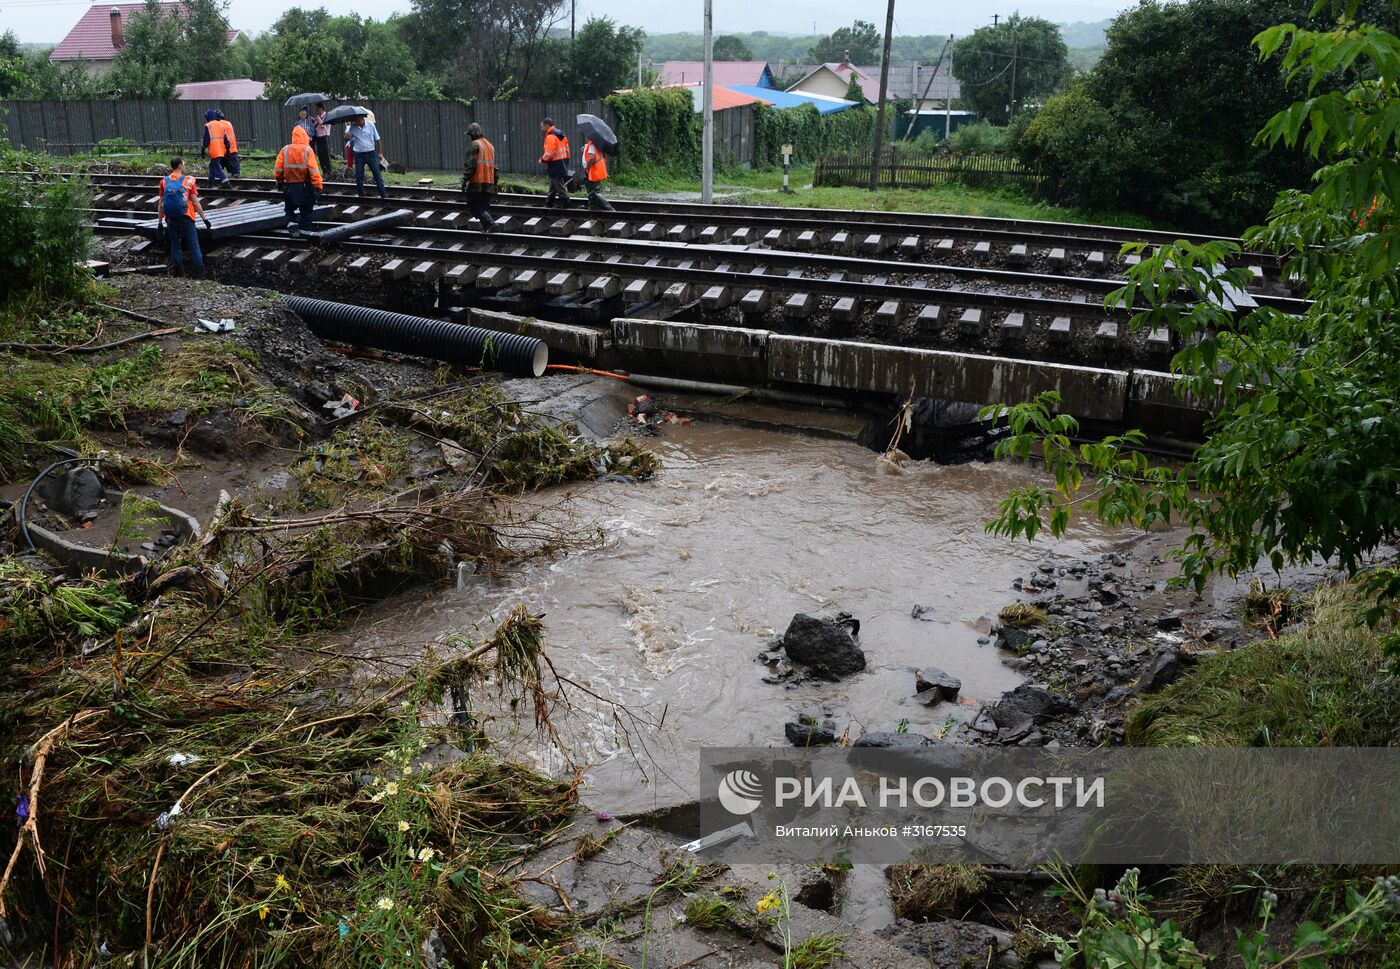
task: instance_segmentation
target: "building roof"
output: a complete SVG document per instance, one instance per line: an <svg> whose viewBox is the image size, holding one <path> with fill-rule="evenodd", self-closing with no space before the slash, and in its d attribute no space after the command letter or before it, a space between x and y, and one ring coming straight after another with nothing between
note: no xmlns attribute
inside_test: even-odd
<svg viewBox="0 0 1400 969"><path fill-rule="evenodd" d="M799 107L804 104L813 104L820 114L827 114L858 106L857 102L799 92L768 89L747 85L733 86L734 91L753 96L779 108Z"/></svg>
<svg viewBox="0 0 1400 969"><path fill-rule="evenodd" d="M767 94L772 93L772 89L757 87L753 89L764 93L761 97L737 91L737 90L716 85L713 92L712 106L715 111L757 103L773 103L767 99ZM686 84L668 86L686 88L693 97L695 110L699 111L703 109L703 100L704 84Z"/></svg>
<svg viewBox="0 0 1400 969"><path fill-rule="evenodd" d="M132 16L145 8L145 3L120 3L110 4L94 3L83 14L75 25L49 55L51 61L70 61L81 57L91 61L109 61L115 59L116 51L112 41L111 13L114 9L119 12L123 28L127 25ZM161 2L162 9L176 12L181 16L185 15L185 5L179 2ZM231 44L238 35L239 30L229 29L228 39Z"/></svg>
<svg viewBox="0 0 1400 969"><path fill-rule="evenodd" d="M891 64L888 82L889 97L893 100L920 98L925 97L924 90L928 89L927 99L960 98L960 86L958 80L950 74L946 66L906 64ZM815 73L825 67L843 81L849 82L849 70L855 69L862 91L870 102L878 102L880 65L868 66L857 65L853 68L836 62L813 66L795 65L788 70L801 73L803 78L793 87L798 87Z"/></svg>
<svg viewBox="0 0 1400 969"><path fill-rule="evenodd" d="M182 100L255 100L264 98L265 83L245 78L214 81L192 82L176 85L176 98Z"/></svg>
<svg viewBox="0 0 1400 969"><path fill-rule="evenodd" d="M774 87L771 69L766 61L715 61L712 65L712 77L716 87L731 87L737 85L753 85L765 87ZM702 61L667 61L661 67L658 83L664 85L703 83L704 66Z"/></svg>

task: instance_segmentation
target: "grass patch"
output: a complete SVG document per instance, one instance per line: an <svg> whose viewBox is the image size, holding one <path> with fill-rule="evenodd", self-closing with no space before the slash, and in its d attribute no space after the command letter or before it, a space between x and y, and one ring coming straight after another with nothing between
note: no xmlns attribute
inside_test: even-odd
<svg viewBox="0 0 1400 969"><path fill-rule="evenodd" d="M888 872L891 896L897 916L917 921L948 917L961 917L966 911L970 902L983 892L989 883L983 866L956 864L931 865L907 863L892 866Z"/></svg>
<svg viewBox="0 0 1400 969"><path fill-rule="evenodd" d="M998 622L1002 627L1020 629L1039 627L1045 625L1047 618L1044 612L1038 608L1029 604L1020 602L1007 605L998 612Z"/></svg>
<svg viewBox="0 0 1400 969"><path fill-rule="evenodd" d="M405 434L372 417L366 417L345 428L336 429L329 440L313 445L292 467L291 472L298 485L298 505L303 509L323 509L342 504L352 497L367 501L382 496L407 472L409 465L409 450Z"/></svg>
<svg viewBox="0 0 1400 969"><path fill-rule="evenodd" d="M787 962L789 969L824 969L845 956L844 939L836 934L817 934L809 937L793 946Z"/></svg>
<svg viewBox="0 0 1400 969"><path fill-rule="evenodd" d="M738 914L734 905L729 901L716 895L706 895L693 897L688 901L684 910L687 924L701 930L712 930L721 928L737 920Z"/></svg>
<svg viewBox="0 0 1400 969"><path fill-rule="evenodd" d="M1386 628L1369 628L1359 623L1362 615L1372 604L1356 586L1323 587L1311 596L1312 615L1302 630L1206 659L1180 681L1139 701L1130 711L1126 723L1126 742L1136 746L1191 747L1391 746L1400 743L1400 681L1384 653L1381 640Z"/></svg>

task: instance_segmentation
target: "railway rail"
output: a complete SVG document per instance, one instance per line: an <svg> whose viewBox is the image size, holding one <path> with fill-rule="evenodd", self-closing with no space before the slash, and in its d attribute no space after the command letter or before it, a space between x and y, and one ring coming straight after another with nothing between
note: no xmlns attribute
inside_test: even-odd
<svg viewBox="0 0 1400 969"><path fill-rule="evenodd" d="M344 225L400 208L413 213L406 223L324 249L273 230L240 236L231 247L239 276L266 275L270 285L332 275L401 290L427 291L443 313L465 306L499 308L566 322L602 322L621 315L697 322L931 348L954 348L1072 362L1162 362L1175 348L1172 333L1128 331L1125 310L1104 308L1103 296L1122 285L1116 247L1131 239L1155 240L1153 232L949 216L622 202L614 213L542 209L538 197L505 195L496 208L502 231L484 234L469 217L461 193L440 189L396 190L391 200L357 198L332 182L320 200L329 210L317 219L323 226ZM134 219L149 219L156 200L150 176L94 176L94 215L104 233L130 233ZM1255 285L1230 297L1241 311L1260 304L1295 313L1307 304L1288 295L1255 264ZM210 211L229 211L279 197L271 182L243 181L238 188L204 192Z"/></svg>

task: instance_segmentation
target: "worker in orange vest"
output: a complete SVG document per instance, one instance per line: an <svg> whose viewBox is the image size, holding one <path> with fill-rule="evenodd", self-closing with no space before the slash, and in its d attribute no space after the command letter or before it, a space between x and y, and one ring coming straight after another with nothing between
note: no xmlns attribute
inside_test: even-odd
<svg viewBox="0 0 1400 969"><path fill-rule="evenodd" d="M541 122L540 128L544 136L543 153L539 162L546 166L550 182L549 191L546 202L546 208L560 207L568 208L569 199L568 182L571 176L569 169L570 150L567 136L555 126L553 120L546 117Z"/></svg>
<svg viewBox="0 0 1400 969"><path fill-rule="evenodd" d="M237 144L232 125L224 119L220 111L210 108L205 113L205 123L202 144L201 155L207 153L210 160L209 179L210 188L230 185L230 180L225 171L226 163L235 174L240 173L237 157Z"/></svg>
<svg viewBox="0 0 1400 969"><path fill-rule="evenodd" d="M221 110L217 110L217 118L227 142L228 151L223 160L224 169L235 177L241 177L241 165L237 137L233 126Z"/></svg>
<svg viewBox="0 0 1400 969"><path fill-rule="evenodd" d="M305 127L297 126L291 133L292 142L279 151L274 167L274 180L284 191L285 208L288 221L287 232L294 237L299 236L302 230L312 230L314 207L319 193L323 186L323 178L319 163Z"/></svg>
<svg viewBox="0 0 1400 969"><path fill-rule="evenodd" d="M582 161L587 191L589 208L610 212L615 211L608 201L601 194L602 183L607 179L607 165L604 153L592 139L586 139L582 155Z"/></svg>
<svg viewBox="0 0 1400 969"><path fill-rule="evenodd" d="M199 199L195 177L185 174L183 157L177 156L170 159L170 173L161 180L156 205L158 220L167 230L170 253L170 271L174 276L183 272L183 256L187 252L194 274L204 276L204 262L194 219L200 218L207 229L212 227Z"/></svg>
<svg viewBox="0 0 1400 969"><path fill-rule="evenodd" d="M466 131L471 142L464 163L462 187L467 196L468 208L472 215L480 221L484 229L489 232L495 231L496 224L488 209L497 189L497 175L494 145L485 137L481 126L475 122L468 125Z"/></svg>

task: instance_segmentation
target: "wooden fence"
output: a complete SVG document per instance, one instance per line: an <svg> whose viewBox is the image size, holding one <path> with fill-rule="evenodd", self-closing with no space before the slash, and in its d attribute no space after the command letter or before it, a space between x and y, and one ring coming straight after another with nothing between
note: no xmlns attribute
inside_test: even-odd
<svg viewBox="0 0 1400 969"><path fill-rule="evenodd" d="M85 101L0 101L0 132L14 147L60 154L89 152L106 140L123 139L146 149L198 151L203 131L203 113L210 107L219 107L234 125L243 153L275 152L289 139L296 113L279 103L263 100L186 101L93 100ZM498 169L508 173L542 173L538 159L542 148L541 119L549 116L576 141L578 113L596 114L617 129L612 109L597 99L573 101L526 101L461 103L442 101L368 100L359 102L373 112L387 158L410 169L423 171L460 170L467 142L464 129L473 121L479 123L496 148ZM744 165L752 161L754 116L751 105L716 112L716 157ZM340 125L332 133L333 155L340 144ZM619 160L626 165L627 153L625 143Z"/></svg>
<svg viewBox="0 0 1400 969"><path fill-rule="evenodd" d="M993 187L1015 185L1033 194L1040 193L1045 183L1039 171L1028 169L1011 156L996 154L966 154L947 152L919 152L892 147L882 151L878 185L883 188L925 188L955 182L975 187ZM824 156L818 160L813 178L813 186L838 186L865 187L869 185L872 153L865 153Z"/></svg>

